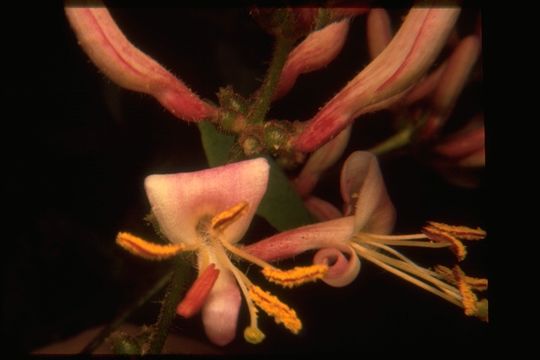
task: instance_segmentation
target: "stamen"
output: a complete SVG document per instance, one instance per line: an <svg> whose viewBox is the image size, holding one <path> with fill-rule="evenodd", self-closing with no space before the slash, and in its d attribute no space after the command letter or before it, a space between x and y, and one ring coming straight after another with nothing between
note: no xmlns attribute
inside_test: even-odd
<svg viewBox="0 0 540 360"><path fill-rule="evenodd" d="M296 334L301 330L302 324L297 316L295 311L282 302L276 297L265 291L255 285L249 286L249 294L251 298L255 303L255 304L275 319L276 323L283 323L283 325L293 333Z"/></svg>
<svg viewBox="0 0 540 360"><path fill-rule="evenodd" d="M433 248L439 248L451 246L451 244L447 243L437 243L421 241L393 240L376 240L378 239L371 240L371 239L364 242L374 243L379 242L387 245L400 246L420 247Z"/></svg>
<svg viewBox="0 0 540 360"><path fill-rule="evenodd" d="M486 237L486 232L478 227L475 229L464 226L454 226L436 222L430 221L429 220L428 224L437 229L443 232L448 233L457 238L461 240L480 240Z"/></svg>
<svg viewBox="0 0 540 360"><path fill-rule="evenodd" d="M388 264L411 274L423 280L431 283L447 294L457 298L459 295L459 291L454 287L444 282L439 280L439 274L417 264L402 254L388 246L381 244L369 242L365 242L368 244L379 248L396 257L396 260L381 253L375 253L376 257Z"/></svg>
<svg viewBox="0 0 540 360"><path fill-rule="evenodd" d="M227 227L233 223L241 216L248 206L248 204L245 200L239 203L226 210L221 212L216 215L211 219L210 228L220 232L224 231Z"/></svg>
<svg viewBox="0 0 540 360"><path fill-rule="evenodd" d="M383 240L412 240L425 239L428 237L424 234L420 234L398 235L384 235L380 234L366 233L362 232L361 234L367 236L372 239Z"/></svg>
<svg viewBox="0 0 540 360"><path fill-rule="evenodd" d="M428 225L428 226L423 227L422 232L432 240L440 242L446 242L451 244L451 248L454 253L457 257L460 262L466 257L466 249L464 245L455 237L451 234L436 227Z"/></svg>
<svg viewBox="0 0 540 360"><path fill-rule="evenodd" d="M380 244L375 242L368 241L364 242L370 245L377 247L393 255L397 258L403 261L412 265L412 266L421 267L415 263L410 259L409 258L390 247L384 244Z"/></svg>
<svg viewBox="0 0 540 360"><path fill-rule="evenodd" d="M185 245L181 244L171 244L163 245L149 242L127 232L119 232L116 238L116 243L124 249L133 254L150 260L161 260L173 257L186 249Z"/></svg>
<svg viewBox="0 0 540 360"><path fill-rule="evenodd" d="M446 288L441 290L417 279L401 270L387 264L391 260L397 263L397 260L387 258L383 260L381 259L381 255L366 248L358 244L354 243L350 245L357 250L360 256L368 260L399 277L410 282L415 285L440 297L458 306L462 306L461 302L456 297L457 294L453 293ZM404 263L400 266L404 267L409 265L408 271L417 275L425 278L427 274L421 274L417 271L413 272L414 269L408 263ZM440 281L434 278L428 280L432 282Z"/></svg>
<svg viewBox="0 0 540 360"><path fill-rule="evenodd" d="M244 333L244 337L246 341L253 344L257 344L264 340L265 336L265 335L260 329L256 327L249 326L245 328Z"/></svg>
<svg viewBox="0 0 540 360"><path fill-rule="evenodd" d="M254 256L234 245L229 243L222 239L220 239L220 243L229 251L234 254L243 259L257 265L262 268L270 268L274 269L274 267L265 261Z"/></svg>
<svg viewBox="0 0 540 360"><path fill-rule="evenodd" d="M271 282L290 288L301 285L308 282L313 282L324 277L328 270L328 266L324 264L315 264L315 265L304 267L296 267L290 270L284 271L279 269L266 267L262 270L263 275Z"/></svg>
<svg viewBox="0 0 540 360"><path fill-rule="evenodd" d="M466 283L473 289L479 291L484 291L488 289L488 279L471 277L466 275L463 278ZM452 284L457 286L457 282L452 269L446 267L441 265L437 265L434 269L436 273L442 277L446 281Z"/></svg>
<svg viewBox="0 0 540 360"><path fill-rule="evenodd" d="M230 270L235 278L245 298L250 317L250 326L246 327L244 334L245 340L251 343L256 344L260 343L265 337L264 333L258 328L257 319L258 321L258 311L253 302L250 296L249 288L253 286L252 282L240 271L234 266L226 254L224 250L220 245L225 242L220 242L216 239L213 239L215 252L214 252L217 257L219 262Z"/></svg>
<svg viewBox="0 0 540 360"><path fill-rule="evenodd" d="M459 266L455 266L452 270L455 278L458 284L458 288L462 296L462 301L465 312L466 315L471 316L475 315L477 311L477 298L465 280L465 275Z"/></svg>

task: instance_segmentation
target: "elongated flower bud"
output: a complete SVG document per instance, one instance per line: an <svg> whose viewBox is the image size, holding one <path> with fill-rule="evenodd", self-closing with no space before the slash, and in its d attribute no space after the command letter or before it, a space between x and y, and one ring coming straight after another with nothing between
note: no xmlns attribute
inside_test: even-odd
<svg viewBox="0 0 540 360"><path fill-rule="evenodd" d="M203 101L196 95L183 83L154 60L131 44L119 28L105 7L66 7L65 12L81 46L96 66L118 85L127 89L148 94L154 97L175 116L188 121L197 121L210 117L216 116L217 110L209 104Z"/></svg>
<svg viewBox="0 0 540 360"><path fill-rule="evenodd" d="M339 22L333 23L320 30L313 32L290 53L283 69L277 89L274 96L274 99L280 98L288 92L293 86L298 76L302 74L317 70L329 64L340 52L345 42L348 33L349 25L349 18Z"/></svg>
<svg viewBox="0 0 540 360"><path fill-rule="evenodd" d="M460 12L460 8L413 8L409 13L397 34L380 55L376 58L351 81L308 122L304 130L295 141L294 146L299 151L310 152L316 149L328 141L360 115L369 111L375 111L389 106L396 101L413 85L423 76L435 60L443 46Z"/></svg>

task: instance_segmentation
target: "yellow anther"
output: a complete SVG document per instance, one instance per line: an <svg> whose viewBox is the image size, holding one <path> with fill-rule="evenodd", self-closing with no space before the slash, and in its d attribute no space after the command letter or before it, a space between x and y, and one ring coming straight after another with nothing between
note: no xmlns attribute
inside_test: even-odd
<svg viewBox="0 0 540 360"><path fill-rule="evenodd" d="M467 253L465 247L456 237L444 230L442 230L437 227L430 225L423 227L422 232L430 239L437 242L446 242L450 243L451 248L454 253L460 262L465 258Z"/></svg>
<svg viewBox="0 0 540 360"><path fill-rule="evenodd" d="M460 292L462 298L462 302L466 315L471 316L476 315L477 311L477 297L472 291L470 287L465 280L465 275L459 266L455 266L452 270L453 270L454 275L457 282L457 286Z"/></svg>
<svg viewBox="0 0 540 360"><path fill-rule="evenodd" d="M163 260L174 256L183 251L186 247L182 244L174 244L162 245L149 242L131 234L126 232L119 232L116 238L116 243L129 252L135 255L151 260Z"/></svg>
<svg viewBox="0 0 540 360"><path fill-rule="evenodd" d="M312 266L302 267L296 267L293 269L285 271L275 268L265 267L262 271L263 275L270 281L289 288L303 284L307 282L312 282L324 277L328 270L328 266L324 264L317 264Z"/></svg>
<svg viewBox="0 0 540 360"><path fill-rule="evenodd" d="M283 323L283 325L293 333L296 334L301 330L302 324L297 316L295 311L282 302L276 297L258 287L259 286L252 285L249 289L249 295L253 302L270 316L274 317L276 323Z"/></svg>
<svg viewBox="0 0 540 360"><path fill-rule="evenodd" d="M212 218L210 226L213 230L221 231L225 230L228 226L236 221L243 213L247 209L248 205L247 201L243 201L228 209L219 213Z"/></svg>
<svg viewBox="0 0 540 360"><path fill-rule="evenodd" d="M265 334L259 329L256 327L250 326L245 328L244 333L244 337L246 341L253 344L257 344L263 341L265 337Z"/></svg>
<svg viewBox="0 0 540 360"><path fill-rule="evenodd" d="M482 278L478 278L472 277L465 275L463 280L473 289L479 291L483 291L487 290L488 286L488 279ZM458 285L452 269L446 267L441 265L437 265L434 270L447 282L453 285Z"/></svg>
<svg viewBox="0 0 540 360"><path fill-rule="evenodd" d="M429 221L428 224L433 227L441 231L449 234L461 240L478 240L482 239L486 237L486 232L479 227L475 229L464 226L454 226L441 223Z"/></svg>

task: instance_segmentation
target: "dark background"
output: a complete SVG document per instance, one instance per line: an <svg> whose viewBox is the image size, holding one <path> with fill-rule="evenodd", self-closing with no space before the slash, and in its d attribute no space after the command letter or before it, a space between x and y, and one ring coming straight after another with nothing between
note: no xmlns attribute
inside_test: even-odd
<svg viewBox="0 0 540 360"><path fill-rule="evenodd" d="M3 90L6 110L3 122L4 174L5 228L3 271L2 330L3 349L25 353L109 321L156 280L167 266L134 258L116 247L113 240L118 230L127 230L152 237L152 231L142 219L149 210L142 186L144 177L153 173L198 170L206 166L196 126L174 118L150 97L121 89L100 74L79 47L60 6L9 13L24 19L8 33L8 81ZM224 351L235 353L260 352L325 352L405 349L411 352L439 346L443 349L481 348L487 345L489 325L463 315L460 309L364 261L359 278L348 287L337 289L314 283L288 292L265 285L296 310L305 325L300 335L294 337L263 314L260 324L268 339L258 346L246 344L240 334ZM111 9L111 13L129 39L188 84L197 94L214 102L218 88L229 84L246 96L258 87L272 52L272 38L261 30L244 9L142 9ZM427 219L487 228L484 181L478 189L464 189L450 185L418 157L402 154L381 159L382 170L398 215L396 233L416 232ZM302 76L290 94L275 104L270 116L292 120L306 120L368 62L365 44L365 16L355 19L345 47L339 57L324 70ZM382 140L390 128L389 113L383 112L357 120L348 152L365 149ZM461 98L448 132L483 108L481 86L474 82ZM488 240L471 247L463 268L474 276L487 276L487 245ZM324 178L316 194L340 205L338 183L340 162ZM200 317L176 322L173 330L183 335L205 340ZM453 256L442 252L406 252L425 266L441 261L452 264ZM157 298L135 314L131 321L137 324L153 322L159 307ZM272 233L263 220L256 220L245 241L254 241ZM479 11L467 8L460 21L460 32L469 34ZM395 8L392 12L395 27L406 12ZM242 313L238 329L247 324L247 315Z"/></svg>

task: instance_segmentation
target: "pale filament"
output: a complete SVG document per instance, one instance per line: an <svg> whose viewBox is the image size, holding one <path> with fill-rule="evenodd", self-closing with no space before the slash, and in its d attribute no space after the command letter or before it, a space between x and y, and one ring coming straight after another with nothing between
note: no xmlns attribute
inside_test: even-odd
<svg viewBox="0 0 540 360"><path fill-rule="evenodd" d="M220 243L229 251L234 254L247 261L257 265L262 268L265 268L278 269L261 259L258 258L235 246L224 240L220 239Z"/></svg>
<svg viewBox="0 0 540 360"><path fill-rule="evenodd" d="M212 237L215 253L220 263L227 268L232 272L243 294L247 304L250 316L250 325L255 328L258 328L257 323L257 310L250 297L249 292L247 288L253 285L251 281L240 271L232 263L221 245L224 242Z"/></svg>
<svg viewBox="0 0 540 360"><path fill-rule="evenodd" d="M430 275L431 271L424 269L406 262L397 260L376 252L356 243L352 243L351 245L361 257L366 259L401 278L410 282L462 308L461 297L458 290L451 286ZM410 275L412 274L424 280L422 281ZM436 286L432 286L424 281L430 282Z"/></svg>

